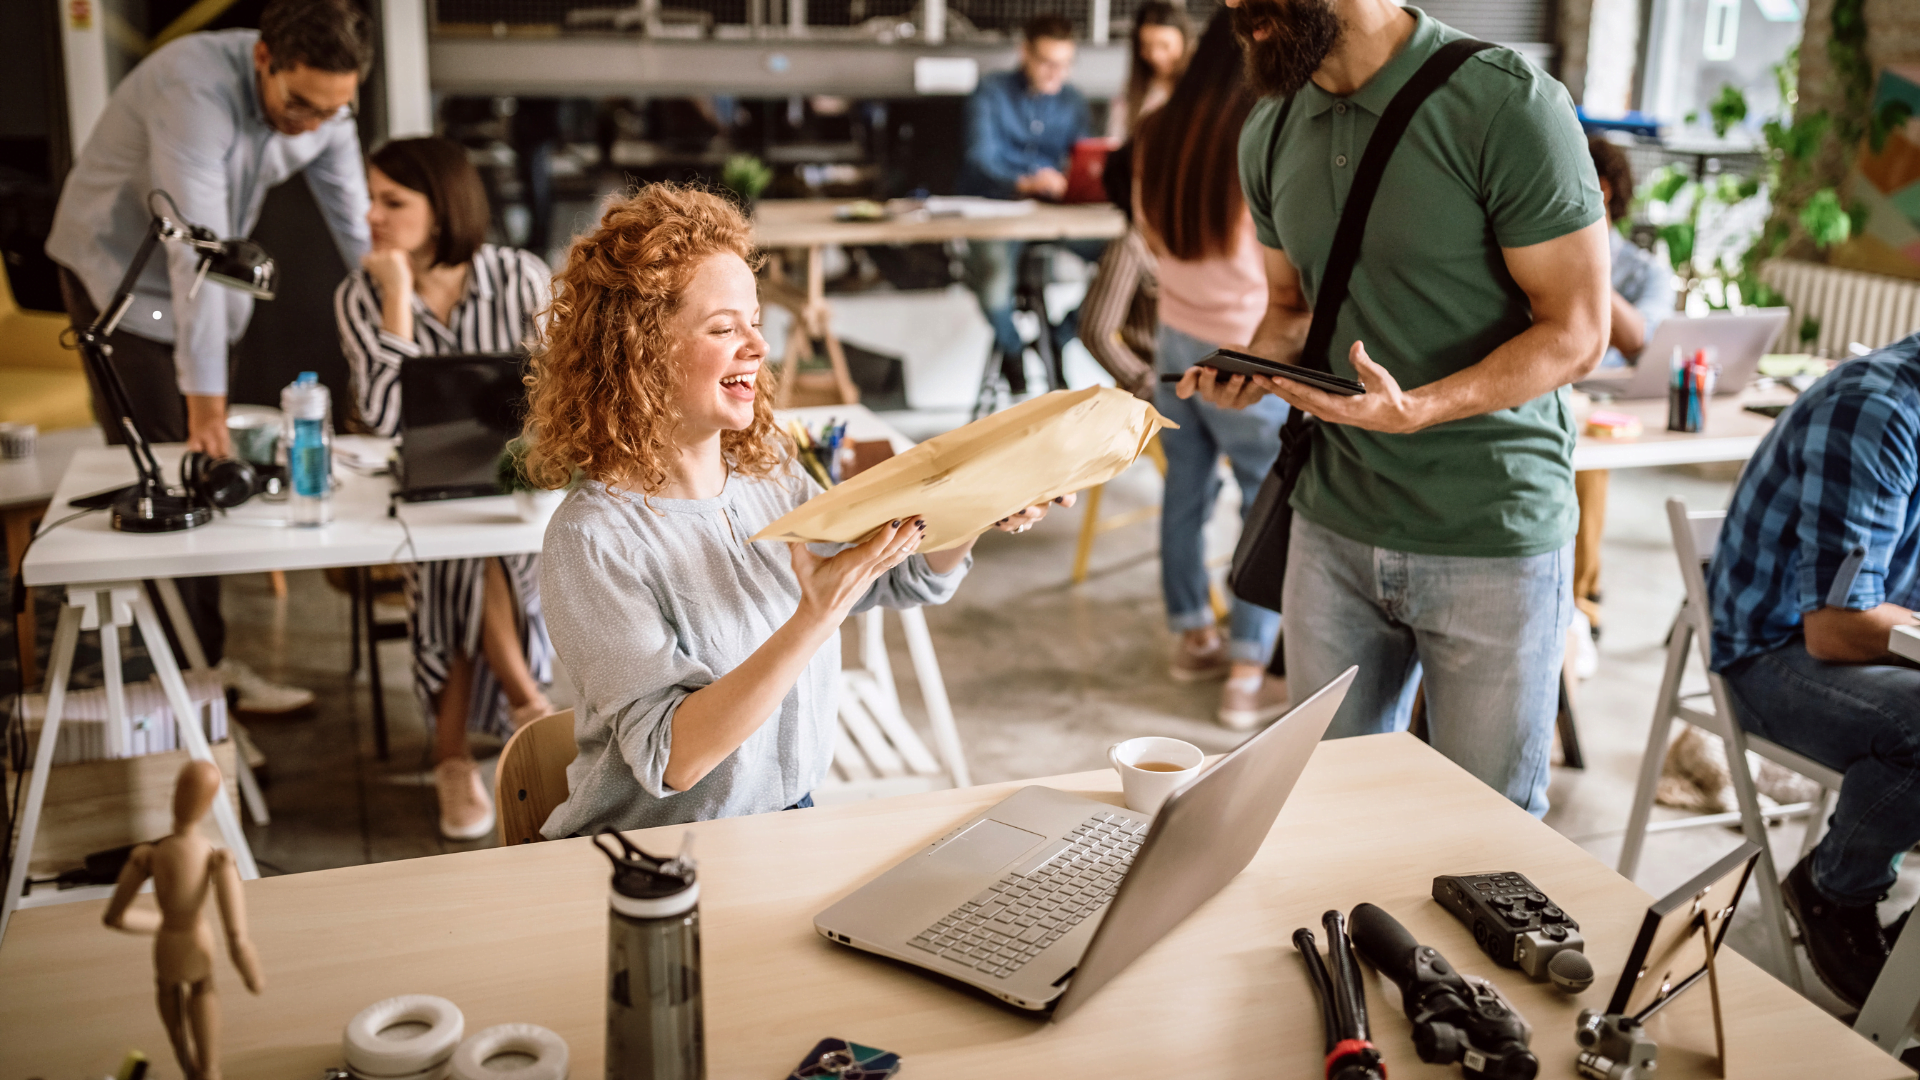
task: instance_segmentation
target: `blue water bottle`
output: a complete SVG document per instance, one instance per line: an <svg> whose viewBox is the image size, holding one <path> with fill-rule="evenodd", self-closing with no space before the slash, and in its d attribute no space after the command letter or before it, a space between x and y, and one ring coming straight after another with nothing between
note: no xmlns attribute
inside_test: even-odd
<svg viewBox="0 0 1920 1080"><path fill-rule="evenodd" d="M285 416L282 442L287 454L290 523L297 526L319 526L330 522L332 486L330 394L318 381L316 372L303 372L281 393L281 408Z"/></svg>

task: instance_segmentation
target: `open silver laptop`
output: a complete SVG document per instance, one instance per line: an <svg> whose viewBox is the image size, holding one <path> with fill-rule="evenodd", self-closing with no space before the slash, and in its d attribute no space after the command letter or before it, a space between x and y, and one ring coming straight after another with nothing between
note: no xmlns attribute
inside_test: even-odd
<svg viewBox="0 0 1920 1080"><path fill-rule="evenodd" d="M1581 390L1623 400L1664 399L1672 379L1671 358L1676 347L1689 358L1698 348L1716 348L1719 368L1715 396L1739 394L1755 379L1760 359L1786 326L1789 308L1753 308L1738 314L1724 313L1700 317L1670 316L1659 323L1635 364L1621 374L1602 373L1577 384Z"/></svg>
<svg viewBox="0 0 1920 1080"><path fill-rule="evenodd" d="M1351 668L1171 794L1157 815L1145 815L1041 786L1029 786L966 822L816 916L815 928L828 939L935 971L1029 1010L1053 1009L1053 1019L1064 1018L1238 874L1257 852L1356 676Z"/></svg>

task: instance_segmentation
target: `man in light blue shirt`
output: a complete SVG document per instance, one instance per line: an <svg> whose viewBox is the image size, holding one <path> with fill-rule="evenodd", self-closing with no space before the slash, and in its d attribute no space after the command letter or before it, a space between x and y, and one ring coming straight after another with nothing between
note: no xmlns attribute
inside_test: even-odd
<svg viewBox="0 0 1920 1080"><path fill-rule="evenodd" d="M346 263L354 267L368 247L366 183L351 105L372 58L371 20L348 0L273 0L262 13L262 29L188 34L147 57L117 86L66 181L45 250L60 267L70 314L77 324L110 301L149 225L149 193L162 190L171 200L153 197L161 214L232 238L252 231L269 189L302 169ZM205 286L189 299L198 256L176 245L167 245L142 273L133 303L113 341L115 365L150 437L225 456L230 452L225 422L229 346L243 334L252 311L252 298L233 290ZM299 252L276 252L280 260L297 259Z"/></svg>
<svg viewBox="0 0 1920 1080"><path fill-rule="evenodd" d="M1067 84L1076 53L1072 24L1058 15L1040 15L1024 25L1020 68L984 76L966 104L966 150L957 183L957 194L1002 199L1037 198L1057 201L1067 194L1066 168L1074 143L1087 132L1086 103L1078 91ZM1011 241L971 241L968 247L967 280L993 330L1002 368L1013 394L1025 392L1024 342L1012 319L1016 269L1025 244ZM1070 317L1057 335L1056 347L1070 339L1075 320ZM1095 244L1085 257L1097 258L1099 245Z"/></svg>
<svg viewBox="0 0 1920 1080"><path fill-rule="evenodd" d="M261 29L188 34L151 54L119 83L67 177L45 250L59 267L63 298L74 326L84 327L111 301L150 225L150 203L167 218L208 228L223 238L250 234L269 189L302 169L346 263L356 267L368 246L368 193L351 105L372 60L372 26L367 14L349 0L270 0L261 14ZM147 264L120 326L110 338L112 365L124 385L145 436L223 457L232 455L226 420L229 346L242 336L252 312L251 297L212 285L193 291L197 254L171 243ZM311 691L268 683L239 664L223 662L224 632L217 577L179 579L180 591L205 652L240 690L242 711L285 712L312 703ZM95 410L110 442L124 441L95 386ZM283 263L304 253L273 252Z"/></svg>

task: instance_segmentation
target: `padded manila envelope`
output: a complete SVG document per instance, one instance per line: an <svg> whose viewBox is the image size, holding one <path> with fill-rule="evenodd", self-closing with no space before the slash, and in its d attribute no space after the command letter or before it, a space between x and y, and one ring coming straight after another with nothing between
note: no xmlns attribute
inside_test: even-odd
<svg viewBox="0 0 1920 1080"><path fill-rule="evenodd" d="M1160 428L1177 427L1135 396L1109 386L1046 394L924 442L833 487L764 528L753 540L853 543L864 539L883 523L920 514L928 521L922 552L940 551L963 543L1014 512L1108 481L1130 465Z"/></svg>

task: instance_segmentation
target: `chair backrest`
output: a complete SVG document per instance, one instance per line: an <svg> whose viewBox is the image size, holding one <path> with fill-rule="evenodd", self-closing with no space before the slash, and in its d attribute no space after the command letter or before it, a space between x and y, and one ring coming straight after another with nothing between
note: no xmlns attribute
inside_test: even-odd
<svg viewBox="0 0 1920 1080"><path fill-rule="evenodd" d="M496 767L495 796L500 845L509 846L543 841L540 829L550 815L569 795L566 770L578 753L574 735L574 711L570 709L535 720L515 732L504 747Z"/></svg>
<svg viewBox="0 0 1920 1080"><path fill-rule="evenodd" d="M1673 542L1687 596L1688 616L1695 621L1696 631L1704 637L1711 632L1711 607L1705 579L1705 570L1714 550L1726 516L1724 511L1690 512L1683 498L1671 497L1666 503Z"/></svg>

